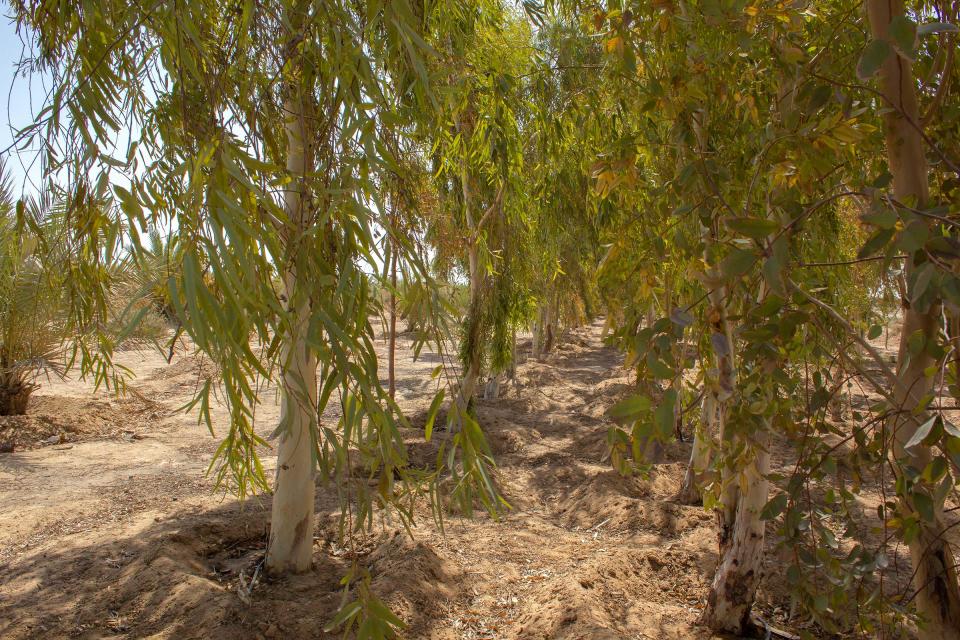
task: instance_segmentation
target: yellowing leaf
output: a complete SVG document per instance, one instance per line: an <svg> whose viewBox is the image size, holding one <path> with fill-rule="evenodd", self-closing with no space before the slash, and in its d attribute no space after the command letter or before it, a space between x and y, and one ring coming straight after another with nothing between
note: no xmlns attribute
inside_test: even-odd
<svg viewBox="0 0 960 640"><path fill-rule="evenodd" d="M615 53L619 55L622 55L624 48L624 44L623 40L619 35L607 40L605 47L607 53Z"/></svg>

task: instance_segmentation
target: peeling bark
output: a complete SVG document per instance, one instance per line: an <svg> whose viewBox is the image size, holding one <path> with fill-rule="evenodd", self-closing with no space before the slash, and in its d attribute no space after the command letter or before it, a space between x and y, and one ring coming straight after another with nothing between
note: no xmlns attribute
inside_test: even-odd
<svg viewBox="0 0 960 640"><path fill-rule="evenodd" d="M765 429L752 447L756 455L743 472L743 482L737 507L736 522L729 548L723 556L715 574L708 599L708 604L701 617L701 622L714 630L743 635L751 628L750 614L760 580L763 561L763 554L765 522L760 519L760 514L767 501L768 493L768 482L765 477L769 470L769 454L767 450L767 434Z"/></svg>

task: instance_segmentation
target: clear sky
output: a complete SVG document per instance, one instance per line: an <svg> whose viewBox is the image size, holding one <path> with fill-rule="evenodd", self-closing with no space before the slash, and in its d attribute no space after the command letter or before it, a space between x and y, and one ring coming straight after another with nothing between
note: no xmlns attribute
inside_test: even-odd
<svg viewBox="0 0 960 640"><path fill-rule="evenodd" d="M33 115L40 107L36 98L31 105L31 96L43 97L44 93L40 79L15 76L16 66L24 51L24 44L9 14L9 7L4 7L0 20L0 151L7 150L11 144L16 131L33 121ZM16 191L36 192L36 186L40 171L36 158L37 151L36 146L19 151L11 150L4 155L8 172L14 180L14 187Z"/></svg>

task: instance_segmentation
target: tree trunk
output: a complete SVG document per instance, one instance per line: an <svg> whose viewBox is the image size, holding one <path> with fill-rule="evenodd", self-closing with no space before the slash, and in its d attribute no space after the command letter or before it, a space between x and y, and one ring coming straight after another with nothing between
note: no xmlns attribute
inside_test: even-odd
<svg viewBox="0 0 960 640"><path fill-rule="evenodd" d="M288 118L285 125L287 134L287 169L294 178L285 194L285 207L290 227L286 237L289 260L284 277L287 310L291 324L290 334L283 343L281 360L283 364L281 424L284 428L280 436L269 542L266 563L268 571L275 574L305 572L311 568L314 524L314 451L316 444L315 422L317 395L317 358L307 342L311 310L309 296L300 290L304 285L298 277L296 257L301 234L309 222L303 196L304 180L308 172L309 163L306 145L306 131L301 106L291 99L287 104Z"/></svg>
<svg viewBox="0 0 960 640"><path fill-rule="evenodd" d="M483 280L483 274L481 270L479 250L479 221L475 221L471 207L471 197L467 164L465 160L462 167L461 184L468 233L470 237L468 247L469 291L469 300L466 321L466 333L463 339L467 340L464 367L460 389L455 400L455 406L458 413L451 428L455 431L460 429L462 420L461 416L467 412L476 391L481 371L482 349L481 340L481 299Z"/></svg>
<svg viewBox="0 0 960 640"><path fill-rule="evenodd" d="M468 341L469 351L458 401L458 406L462 411L466 411L476 391L480 373L481 357L479 339L481 274L479 264L479 247L474 243L469 249L470 291L470 300L467 319L468 327L468 334L466 338Z"/></svg>
<svg viewBox="0 0 960 640"><path fill-rule="evenodd" d="M725 554L730 547L736 523L737 507L740 497L740 489L735 473L727 465L722 464L719 471L720 494L719 503L715 510L718 526L718 548L721 555ZM727 424L726 419L726 406L721 406L717 408L720 416L718 421L719 445L721 462L735 449L737 442Z"/></svg>
<svg viewBox="0 0 960 640"><path fill-rule="evenodd" d="M728 319L726 301L727 287L721 284L711 284L712 288L708 296L710 305L707 311L716 368L716 382L710 381L705 393L714 395L714 407L721 459L736 448L733 435L726 422L726 405L735 392L736 374L734 353L735 345L732 328ZM719 503L716 509L718 524L718 547L722 554L728 549L735 523L740 488L727 465L720 465L718 482L720 487ZM721 277L718 269L711 269L708 279L711 283L718 282ZM705 230L711 241L715 241L712 230Z"/></svg>
<svg viewBox="0 0 960 640"><path fill-rule="evenodd" d="M953 349L953 358L952 365L954 376L953 394L955 399L960 399L960 313L953 311L947 311L946 323L948 338Z"/></svg>
<svg viewBox="0 0 960 640"><path fill-rule="evenodd" d="M542 321L541 323L542 313L538 307L537 313L532 326L532 335L531 356L534 360L538 360L542 352Z"/></svg>
<svg viewBox="0 0 960 640"><path fill-rule="evenodd" d="M714 630L743 636L751 627L750 613L760 579L763 560L765 521L760 519L760 514L768 499L768 482L765 477L769 472L768 429L764 428L751 446L756 456L743 471L742 482L736 512L735 525L728 549L723 555L712 582L707 604L700 621Z"/></svg>
<svg viewBox="0 0 960 640"><path fill-rule="evenodd" d="M671 383L671 387L676 393L676 401L674 405L674 426L676 437L679 442L684 442L683 428L684 424L683 405L683 377L685 369L685 363L687 355L687 345L685 341L681 341L679 349L677 373Z"/></svg>
<svg viewBox="0 0 960 640"><path fill-rule="evenodd" d="M685 475L677 500L683 504L693 505L702 504L701 487L702 475L710 465L711 441L716 429L717 415L716 397L708 391L703 397L700 420L694 434L690 460Z"/></svg>
<svg viewBox="0 0 960 640"><path fill-rule="evenodd" d="M707 372L704 378L705 392L704 407L708 420L701 419L701 425L707 425L708 431L695 432L691 460L680 494L680 499L693 505L703 499L698 484L699 477L709 464L710 446L714 433L718 434L721 456L732 449L731 433L725 428L726 402L732 397L736 382L733 333L727 314L727 289L718 268L711 268L705 274L708 293L707 323L710 331L715 369ZM727 548L734 522L738 497L737 486L721 466L719 477L720 489L719 504L715 510L718 522L718 540L721 553ZM691 125L697 145L698 155L702 160L707 151L707 142L704 130L705 113L701 110L691 116ZM701 224L700 231L704 246L704 261L710 260L709 248L717 242L715 229Z"/></svg>
<svg viewBox="0 0 960 640"><path fill-rule="evenodd" d="M533 335L533 358L538 359L547 355L554 345L553 308L553 294L548 292L546 296L546 301L539 306L537 320L534 326Z"/></svg>
<svg viewBox="0 0 960 640"><path fill-rule="evenodd" d="M732 468L724 461L721 471L721 506L718 512L720 528L719 543L721 558L712 583L706 606L699 621L715 631L732 633L741 636L752 631L751 611L762 574L766 522L760 518L769 496L768 476L770 463L769 447L770 419L765 417L752 436L730 435L726 422L725 407L721 405L720 415L721 447L724 456L743 447L746 455L754 457L742 468ZM715 335L714 347L724 341L727 348L719 348L718 357L728 356L729 362L718 360L721 373L726 366L730 369L729 388L721 388L719 392L733 396L733 338L722 307L711 310L711 319L727 323L722 341ZM764 379L778 366L776 360L768 358L754 363ZM756 303L761 305L771 291L767 279L762 279ZM782 104L793 92L781 91L777 104ZM768 191L768 217L775 218ZM771 235L770 243L777 238Z"/></svg>
<svg viewBox="0 0 960 640"><path fill-rule="evenodd" d="M13 374L0 374L0 416L24 415L26 411L30 396L36 387L32 384L23 381L20 376Z"/></svg>
<svg viewBox="0 0 960 640"><path fill-rule="evenodd" d="M546 352L545 348L548 312L547 311L548 304L541 304L538 309L537 316L533 329L533 355L534 359L540 359Z"/></svg>
<svg viewBox="0 0 960 640"><path fill-rule="evenodd" d="M595 314L595 310L591 299L590 290L585 277L581 270L579 273L579 285L583 302L585 319L587 324L593 321Z"/></svg>
<svg viewBox="0 0 960 640"><path fill-rule="evenodd" d="M921 135L915 85L910 62L892 52L881 68L881 91L885 101L883 117L889 168L893 178L894 195L900 201L922 209L929 201L928 168ZM918 611L924 620L920 632L922 638L952 640L960 639L960 596L953 552L944 537L942 518L943 506L942 502L934 505L933 522L921 521L920 534L909 546L914 572L915 600ZM934 304L923 313L909 305L909 298L904 298L904 319L897 365L897 382L893 390L894 399L904 413L895 415L888 426L895 437L894 454L898 462L922 472L932 456L929 448L921 445L907 451L904 447L925 419L912 411L931 389L933 380L924 373L935 362L926 352L910 357L908 342L913 332L920 331L929 339L935 339L939 330L940 304ZM866 0L867 14L874 39L887 39L891 19L904 15L903 0ZM909 495L900 495L900 508L909 513L915 511ZM911 256L906 265L908 276L917 267Z"/></svg>
<svg viewBox="0 0 960 640"><path fill-rule="evenodd" d="M544 313L543 340L542 351L543 355L548 355L553 348L555 339L554 322L555 308L554 310L553 296L549 296Z"/></svg>
<svg viewBox="0 0 960 640"><path fill-rule="evenodd" d="M724 455L737 449L741 443L753 457L743 469L731 468L724 463L721 473L721 506L717 513L720 525L719 542L721 557L700 622L715 631L744 635L750 632L753 626L750 615L761 576L764 554L765 523L760 516L769 496L769 485L767 477L770 471L769 441L770 421L766 418L751 438L729 435L725 420L725 407L721 407L720 417L721 445ZM765 360L758 364L766 376L779 365L777 361ZM771 290L764 279L756 302L761 305ZM729 332L726 339L733 341Z"/></svg>
<svg viewBox="0 0 960 640"><path fill-rule="evenodd" d="M390 277L391 281L390 306L389 336L388 355L388 392L391 399L395 398L395 370L396 336L397 312L396 313L397 302L396 298L397 276L397 255L396 246L394 246L391 255Z"/></svg>

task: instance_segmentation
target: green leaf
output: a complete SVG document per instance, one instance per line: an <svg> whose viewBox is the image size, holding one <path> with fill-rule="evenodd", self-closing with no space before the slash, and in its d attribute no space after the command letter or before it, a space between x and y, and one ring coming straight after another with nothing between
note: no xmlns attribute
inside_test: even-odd
<svg viewBox="0 0 960 640"><path fill-rule="evenodd" d="M675 408L678 397L676 390L672 389L668 389L664 394L662 401L658 406L655 412L654 419L657 430L657 434L661 440L669 440L673 433L674 429L674 424Z"/></svg>
<svg viewBox="0 0 960 640"><path fill-rule="evenodd" d="M858 259L867 258L877 253L887 245L894 235L894 228L880 229L870 237L858 253Z"/></svg>
<svg viewBox="0 0 960 640"><path fill-rule="evenodd" d="M441 389L435 396L429 408L427 418L424 429L424 434L425 440L429 442L432 435L432 431L437 415L445 394L445 390Z"/></svg>
<svg viewBox="0 0 960 640"><path fill-rule="evenodd" d="M879 189L883 189L890 185L892 181L893 176L889 171L885 170L870 182L870 186Z"/></svg>
<svg viewBox="0 0 960 640"><path fill-rule="evenodd" d="M944 429L946 433L955 438L960 438L960 429L949 420L944 420Z"/></svg>
<svg viewBox="0 0 960 640"><path fill-rule="evenodd" d="M755 239L761 239L765 238L775 231L779 229L779 224L774 221L762 218L748 217L738 217L725 220L726 226L736 233Z"/></svg>
<svg viewBox="0 0 960 640"><path fill-rule="evenodd" d="M608 416L615 421L622 419L634 418L650 410L652 406L651 400L647 396L635 395L616 404L607 411Z"/></svg>
<svg viewBox="0 0 960 640"><path fill-rule="evenodd" d="M938 416L934 416L929 419L918 428L904 446L905 449L911 449L921 444L930 432Z"/></svg>
<svg viewBox="0 0 960 640"><path fill-rule="evenodd" d="M761 305L756 310L761 316L769 318L779 312L783 307L784 303L784 299L776 295L768 295Z"/></svg>
<svg viewBox="0 0 960 640"><path fill-rule="evenodd" d="M920 491L912 492L913 505L920 516L924 521L933 522L934 518L934 505L931 497L924 492Z"/></svg>
<svg viewBox="0 0 960 640"><path fill-rule="evenodd" d="M833 90L831 86L826 84L818 84L809 95L806 107L809 112L814 113L828 103L833 94Z"/></svg>
<svg viewBox="0 0 960 640"><path fill-rule="evenodd" d="M782 295L786 295L786 289L783 275L783 271L789 260L789 249L788 238L785 236L780 236L770 246L770 255L764 262L761 269L764 278L772 291Z"/></svg>
<svg viewBox="0 0 960 640"><path fill-rule="evenodd" d="M766 505L763 508L760 515L761 520L767 521L772 520L779 516L785 510L788 503L788 495L785 493L780 493L768 501Z"/></svg>
<svg viewBox="0 0 960 640"><path fill-rule="evenodd" d="M756 261L757 257L753 252L735 248L723 260L720 265L721 273L727 278L738 278L747 272L753 265Z"/></svg>
<svg viewBox="0 0 960 640"><path fill-rule="evenodd" d="M930 22L919 26L917 29L917 35L921 37L941 33L956 33L960 30L956 25L944 22Z"/></svg>
<svg viewBox="0 0 960 640"><path fill-rule="evenodd" d="M862 216L861 220L866 223L874 225L881 229L890 229L894 228L899 218L896 210L890 207L882 207L878 210L874 210Z"/></svg>
<svg viewBox="0 0 960 640"><path fill-rule="evenodd" d="M918 301L926 292L935 273L935 269L932 263L926 262L921 265L915 270L913 275L909 295L910 300L912 304L916 305Z"/></svg>
<svg viewBox="0 0 960 640"><path fill-rule="evenodd" d="M341 607L335 616L328 624L324 626L324 631L329 633L334 631L355 617L362 610L362 602L355 600Z"/></svg>
<svg viewBox="0 0 960 640"><path fill-rule="evenodd" d="M883 40L873 40L864 48L857 66L857 76L862 81L866 81L872 78L880 69L892 51L890 44Z"/></svg>
<svg viewBox="0 0 960 640"><path fill-rule="evenodd" d="M902 15L899 15L892 18L889 25L889 34L892 39L892 43L894 47L901 56L911 61L915 61L916 55L917 25L907 17Z"/></svg>
<svg viewBox="0 0 960 640"><path fill-rule="evenodd" d="M867 337L870 341L880 337L883 331L883 327L880 325L872 325L868 331Z"/></svg>
<svg viewBox="0 0 960 640"><path fill-rule="evenodd" d="M930 229L928 224L924 221L918 219L914 219L908 223L899 234L897 240L897 246L905 253L913 253L923 248L930 237Z"/></svg>
<svg viewBox="0 0 960 640"><path fill-rule="evenodd" d="M648 357L647 364L650 371L653 376L658 379L665 380L672 379L676 373L665 363L658 359L653 357Z"/></svg>
<svg viewBox="0 0 960 640"><path fill-rule="evenodd" d="M921 475L924 481L932 484L938 482L944 477L948 470L949 466L945 458L938 456L931 461L926 467Z"/></svg>
<svg viewBox="0 0 960 640"><path fill-rule="evenodd" d="M826 612L829 606L829 599L827 593L820 592L815 595L813 599L813 606L815 610L821 613Z"/></svg>

